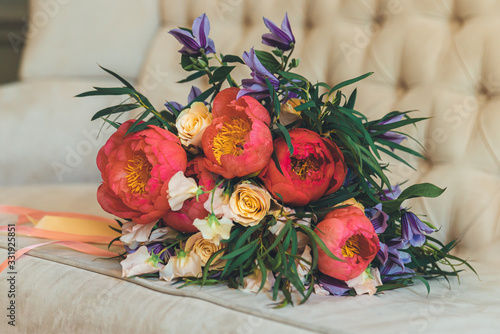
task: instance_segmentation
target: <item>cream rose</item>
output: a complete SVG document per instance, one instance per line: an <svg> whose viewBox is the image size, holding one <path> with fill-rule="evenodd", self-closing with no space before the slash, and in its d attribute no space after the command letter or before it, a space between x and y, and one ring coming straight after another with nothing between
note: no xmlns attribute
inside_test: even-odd
<svg viewBox="0 0 500 334"><path fill-rule="evenodd" d="M201 141L204 130L212 123L212 115L203 102L194 102L189 109L186 109L181 112L177 118L176 123L176 127L178 131L178 135L182 144L187 147L192 145L201 149Z"/></svg>
<svg viewBox="0 0 500 334"><path fill-rule="evenodd" d="M202 266L205 266L212 255L222 249L224 246L221 242L217 246L213 241L204 239L201 232L192 235L186 242L185 249L186 252L190 252L196 254L200 257ZM220 252L213 260L210 265L210 269L217 269L223 267L226 261L220 259L224 254Z"/></svg>
<svg viewBox="0 0 500 334"><path fill-rule="evenodd" d="M280 123L284 125L287 125L291 123L300 118L301 112L297 112L294 107L297 107L305 102L305 100L300 99L296 98L292 98L287 101L283 104L282 104L280 112Z"/></svg>
<svg viewBox="0 0 500 334"><path fill-rule="evenodd" d="M334 206L342 206L349 205L357 208L364 212L365 210L364 206L360 203L354 198L351 198L343 202L336 205Z"/></svg>
<svg viewBox="0 0 500 334"><path fill-rule="evenodd" d="M259 223L269 211L271 204L271 195L264 189L248 182L243 182L237 185L230 198L229 204L231 210L234 215L234 220L244 226L253 226Z"/></svg>

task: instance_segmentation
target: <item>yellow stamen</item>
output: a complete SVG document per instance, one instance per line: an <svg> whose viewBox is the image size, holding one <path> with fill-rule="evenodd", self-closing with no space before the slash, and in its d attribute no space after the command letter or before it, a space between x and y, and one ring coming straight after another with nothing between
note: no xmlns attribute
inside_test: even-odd
<svg viewBox="0 0 500 334"><path fill-rule="evenodd" d="M147 159L145 155L135 155L128 161L129 163L125 170L127 173L127 184L132 193L136 193L141 194L145 192L145 188L148 182L151 177L150 173L152 168L152 166Z"/></svg>
<svg viewBox="0 0 500 334"><path fill-rule="evenodd" d="M358 234L351 236L346 242L342 249L342 255L345 257L353 257L355 253L356 254L360 254L360 236L361 235Z"/></svg>
<svg viewBox="0 0 500 334"><path fill-rule="evenodd" d="M251 131L251 123L248 119L238 118L232 118L229 122L225 123L213 140L213 146L212 150L217 161L221 164L221 156L228 154L238 156L243 153L243 147L246 141L245 138L247 134Z"/></svg>
<svg viewBox="0 0 500 334"><path fill-rule="evenodd" d="M311 155L304 159L298 159L294 157L291 158L291 163L292 169L302 180L306 179L307 175L308 175L309 171L315 171L319 170L320 166L320 162L313 156L312 157Z"/></svg>

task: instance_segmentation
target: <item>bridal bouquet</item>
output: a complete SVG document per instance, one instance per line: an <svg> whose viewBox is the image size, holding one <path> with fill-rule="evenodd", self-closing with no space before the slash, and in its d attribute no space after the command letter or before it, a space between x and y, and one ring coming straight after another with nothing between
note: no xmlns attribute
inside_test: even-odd
<svg viewBox="0 0 500 334"><path fill-rule="evenodd" d="M377 292L412 285L419 279L430 289L426 279L457 274L456 265L468 263L449 254L456 242L444 244L431 236L436 227L403 205L408 198L439 196L444 190L427 183L407 186L403 191L391 184L386 174L389 165L381 162L381 153L408 164L397 152L404 152L421 157L419 153L401 144L408 138L399 128L425 119L410 117L410 112L392 111L380 119L369 120L360 112L355 110L356 89L347 97L340 89L368 77L371 73L331 86L323 82L315 83L294 72L300 61L292 57L296 42L286 15L280 27L265 18L264 23L270 32L262 35L262 43L272 48L269 52L252 48L241 56L217 54L214 42L209 36L210 24L204 13L194 21L192 28L173 29L169 33L182 44L180 64L189 74L180 84L206 76L210 87L204 91L192 86L186 106L168 99L163 110L158 110L128 82L112 71L103 69L119 80L124 86L109 88L98 87L77 96L126 95L122 103L99 111L92 119L102 119L117 129L98 153L97 162L103 181L97 192L98 201L104 210L120 218L121 240L125 250L122 256L123 276L155 277L170 282L201 286L225 283L230 287L252 292L269 291L280 307L293 302L292 293L301 294L303 303L313 293L324 295L352 295ZM238 83L230 76L236 65L248 66L251 77ZM112 117L139 109L138 118L120 123ZM442 270L442 264L449 265L451 270Z"/></svg>

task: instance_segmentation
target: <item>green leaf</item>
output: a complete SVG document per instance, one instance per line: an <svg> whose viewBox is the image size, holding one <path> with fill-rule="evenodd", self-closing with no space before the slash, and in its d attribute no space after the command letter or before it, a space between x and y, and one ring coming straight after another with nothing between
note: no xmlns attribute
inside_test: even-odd
<svg viewBox="0 0 500 334"><path fill-rule="evenodd" d="M264 67L270 71L271 73L275 73L280 67L281 65L271 53L264 51L259 50L255 50L255 53L257 57Z"/></svg>
<svg viewBox="0 0 500 334"><path fill-rule="evenodd" d="M105 118L103 120L112 126L117 129L119 128L121 124L114 122Z"/></svg>
<svg viewBox="0 0 500 334"><path fill-rule="evenodd" d="M316 105L314 101L310 100L297 106L298 107L294 107L295 111L299 112L300 111L311 108L311 107L315 107Z"/></svg>
<svg viewBox="0 0 500 334"><path fill-rule="evenodd" d="M120 105L116 105L111 107L105 108L99 111L92 117L92 121L102 117L105 116L117 113L120 113L128 111L141 107L137 104L122 104Z"/></svg>
<svg viewBox="0 0 500 334"><path fill-rule="evenodd" d="M423 197L434 198L440 196L444 192L446 188L442 189L432 184L428 183L422 183L413 185L404 190L397 199L382 202L384 212L390 212L398 210L402 203L406 200L412 198L419 197Z"/></svg>
<svg viewBox="0 0 500 334"><path fill-rule="evenodd" d="M423 277L419 275L417 275L412 278L417 279L423 282L426 287L427 291L427 295L429 295L430 291L430 286L427 280Z"/></svg>
<svg viewBox="0 0 500 334"><path fill-rule="evenodd" d="M348 101L344 107L350 109L354 109L354 107L357 95L357 88L355 88L351 94Z"/></svg>
<svg viewBox="0 0 500 334"><path fill-rule="evenodd" d="M203 71L199 71L195 73L190 75L186 78L182 80L176 82L179 83L184 83L189 82L193 80L197 79L207 74Z"/></svg>
<svg viewBox="0 0 500 334"><path fill-rule="evenodd" d="M299 225L299 228L303 229L309 236L329 257L333 259L341 262L345 262L346 261L342 260L333 254L326 246L322 240L315 232L315 231L308 227L304 225Z"/></svg>
<svg viewBox="0 0 500 334"><path fill-rule="evenodd" d="M279 123L276 123L276 124L280 131L287 145L290 152L290 156L292 156L294 152L294 149L293 144L292 144L290 135L286 127Z"/></svg>
<svg viewBox="0 0 500 334"><path fill-rule="evenodd" d="M186 71L191 71L195 70L192 62L190 57L187 55L183 54L181 57L181 64L182 68Z"/></svg>
<svg viewBox="0 0 500 334"><path fill-rule="evenodd" d="M272 159L275 164L276 167L281 174L284 175L283 170L282 172L281 166L279 162L275 151L274 150L271 156Z"/></svg>
<svg viewBox="0 0 500 334"><path fill-rule="evenodd" d="M259 267L262 273L262 279L261 284L258 291L261 291L264 287L267 280L267 270L262 259L258 258L257 261Z"/></svg>
<svg viewBox="0 0 500 334"><path fill-rule="evenodd" d="M99 67L105 71L113 76L121 82L127 87L135 91L135 89L128 81L124 79L120 76L114 72L101 66L102 65L98 65Z"/></svg>
<svg viewBox="0 0 500 334"><path fill-rule="evenodd" d="M281 71L276 72L283 77L291 81L293 80L297 80L302 82L306 82L307 84L308 80L306 78L298 74L289 72Z"/></svg>
<svg viewBox="0 0 500 334"><path fill-rule="evenodd" d="M242 247L237 249L230 253L223 256L221 259L230 259L235 257L243 253L244 253L250 249L257 243L260 241L257 239L256 239Z"/></svg>
<svg viewBox="0 0 500 334"><path fill-rule="evenodd" d="M191 105L195 102L202 102L208 99L209 96L216 90L216 86L213 86L207 90L203 92L199 95L184 108L190 108Z"/></svg>
<svg viewBox="0 0 500 334"><path fill-rule="evenodd" d="M246 64L245 63L239 56L233 55L225 55L224 57L223 55L222 62L225 63L232 63L237 62L242 64Z"/></svg>
<svg viewBox="0 0 500 334"><path fill-rule="evenodd" d="M213 84L217 82L224 81L230 73L235 67L236 66L221 66L215 70L212 76L209 81L210 84Z"/></svg>
<svg viewBox="0 0 500 334"><path fill-rule="evenodd" d="M346 86L350 85L363 79L373 74L373 72L369 72L367 73L362 75L355 78L344 81L334 86L330 91L328 95L330 95L337 90L338 90Z"/></svg>
<svg viewBox="0 0 500 334"><path fill-rule="evenodd" d="M396 122L391 123L387 124L377 125L371 125L370 129L378 131L382 131L384 132L410 124L412 124L425 120L429 119L429 117L423 117L419 118L410 118Z"/></svg>

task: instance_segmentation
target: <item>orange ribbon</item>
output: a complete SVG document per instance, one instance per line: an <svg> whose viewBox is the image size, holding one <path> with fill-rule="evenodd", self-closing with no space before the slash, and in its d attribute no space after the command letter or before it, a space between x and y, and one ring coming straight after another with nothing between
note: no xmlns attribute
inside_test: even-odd
<svg viewBox="0 0 500 334"><path fill-rule="evenodd" d="M14 261L32 249L49 244L59 244L87 254L95 255L103 257L114 257L116 254L88 244L86 243L103 243L107 244L121 235L121 234L108 227L111 226L116 229L120 230L119 224L113 220L97 216L66 212L60 212L44 211L22 207L12 206L0 205L0 213L13 214L18 215L18 219L15 227L15 233L21 235L56 240L48 242L31 245L23 248L17 251L14 256ZM7 268L12 258L7 258L0 266L0 272ZM9 226L0 226L0 232L9 232ZM35 226L20 226L28 222L32 222Z"/></svg>

